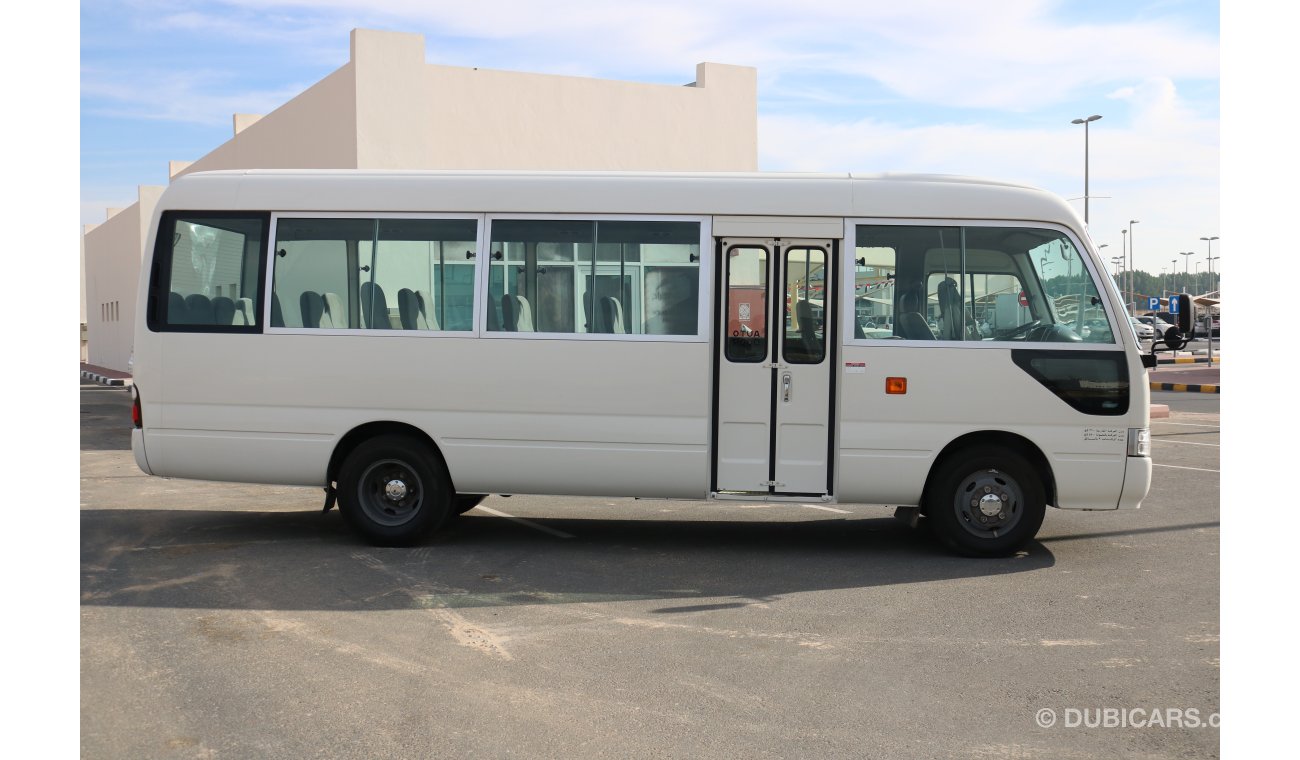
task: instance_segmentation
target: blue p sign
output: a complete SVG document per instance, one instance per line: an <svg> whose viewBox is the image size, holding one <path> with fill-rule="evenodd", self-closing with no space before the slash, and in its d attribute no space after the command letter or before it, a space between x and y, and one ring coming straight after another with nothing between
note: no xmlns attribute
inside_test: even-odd
<svg viewBox="0 0 1300 760"><path fill-rule="evenodd" d="M1160 306L1160 297L1149 297L1148 305L1148 309L1152 311L1158 311Z"/></svg>

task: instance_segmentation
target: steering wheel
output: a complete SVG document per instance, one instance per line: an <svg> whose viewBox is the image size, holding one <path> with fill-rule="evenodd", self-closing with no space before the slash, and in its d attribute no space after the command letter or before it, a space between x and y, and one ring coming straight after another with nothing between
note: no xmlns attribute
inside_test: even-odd
<svg viewBox="0 0 1300 760"><path fill-rule="evenodd" d="M1041 320L1036 319L1019 326L1002 336L1002 340L1010 340L1021 339L1033 329L1041 324Z"/></svg>

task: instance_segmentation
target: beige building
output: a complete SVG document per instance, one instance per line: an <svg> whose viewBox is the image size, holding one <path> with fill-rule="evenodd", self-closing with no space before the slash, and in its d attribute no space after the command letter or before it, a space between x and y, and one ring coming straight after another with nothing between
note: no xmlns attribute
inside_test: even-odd
<svg viewBox="0 0 1300 760"><path fill-rule="evenodd" d="M193 171L252 168L469 169L712 171L753 171L757 169L757 113L756 72L753 68L709 63L697 64L695 81L685 86L648 84L425 64L423 35L353 29L349 62L266 116L235 114L233 138L194 162L170 162L169 178ZM131 348L138 280L150 219L163 187L140 186L136 203L124 209L109 209L106 222L85 227L82 246L85 339L82 360L111 369L126 370Z"/></svg>

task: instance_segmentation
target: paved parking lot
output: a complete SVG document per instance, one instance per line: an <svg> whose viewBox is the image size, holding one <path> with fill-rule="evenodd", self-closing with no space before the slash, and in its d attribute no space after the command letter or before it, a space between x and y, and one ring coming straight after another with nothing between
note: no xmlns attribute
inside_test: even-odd
<svg viewBox="0 0 1300 760"><path fill-rule="evenodd" d="M1155 482L1141 510L1121 513L1049 512L1038 541L1022 556L997 561L954 558L874 505L782 505L493 496L435 541L414 549L378 549L356 542L335 511L322 516L319 490L164 480L140 474L129 452L127 391L82 385L81 744L83 757L968 757L972 758L1215 757L1219 729L1193 726L1190 710L1205 724L1219 708L1219 399L1167 393L1171 417L1153 421Z"/></svg>

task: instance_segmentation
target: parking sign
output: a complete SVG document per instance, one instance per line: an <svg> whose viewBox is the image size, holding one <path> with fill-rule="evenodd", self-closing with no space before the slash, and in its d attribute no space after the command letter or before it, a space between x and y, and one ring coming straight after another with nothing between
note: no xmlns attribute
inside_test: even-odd
<svg viewBox="0 0 1300 760"><path fill-rule="evenodd" d="M1148 309L1152 311L1159 311L1160 305L1160 297L1149 297Z"/></svg>

